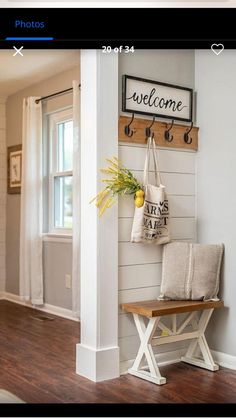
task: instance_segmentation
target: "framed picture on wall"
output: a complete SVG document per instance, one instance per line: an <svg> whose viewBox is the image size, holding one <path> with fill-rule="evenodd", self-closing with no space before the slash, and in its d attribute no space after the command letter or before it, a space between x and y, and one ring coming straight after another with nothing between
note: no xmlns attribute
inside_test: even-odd
<svg viewBox="0 0 236 419"><path fill-rule="evenodd" d="M22 145L18 145L14 146L8 147L8 151L7 155L8 159L8 181L7 190L9 194L20 194L21 190L21 186L22 166Z"/></svg>

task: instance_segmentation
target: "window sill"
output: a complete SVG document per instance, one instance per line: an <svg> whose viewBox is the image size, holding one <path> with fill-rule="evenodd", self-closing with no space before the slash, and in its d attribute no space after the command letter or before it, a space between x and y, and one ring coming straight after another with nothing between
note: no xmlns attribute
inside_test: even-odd
<svg viewBox="0 0 236 419"><path fill-rule="evenodd" d="M43 242L48 242L65 243L72 243L72 235L68 234L62 234L50 233L47 233L43 234Z"/></svg>

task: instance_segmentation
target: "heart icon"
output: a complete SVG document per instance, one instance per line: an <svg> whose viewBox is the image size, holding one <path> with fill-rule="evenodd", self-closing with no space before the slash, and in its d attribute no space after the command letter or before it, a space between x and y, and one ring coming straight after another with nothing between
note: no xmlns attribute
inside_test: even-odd
<svg viewBox="0 0 236 419"><path fill-rule="evenodd" d="M219 55L224 49L224 45L220 43L221 44L217 44L215 43L211 45L211 50L217 55Z"/></svg>

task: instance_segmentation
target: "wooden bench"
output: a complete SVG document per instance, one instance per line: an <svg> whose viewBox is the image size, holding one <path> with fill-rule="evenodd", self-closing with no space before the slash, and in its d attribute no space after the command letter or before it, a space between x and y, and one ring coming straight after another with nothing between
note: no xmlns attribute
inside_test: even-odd
<svg viewBox="0 0 236 419"><path fill-rule="evenodd" d="M128 313L132 313L134 320L140 339L140 346L135 360L133 366L127 371L131 374L155 383L161 385L166 383L166 378L162 377L159 370L153 350L153 347L165 344L186 340L191 340L185 356L180 359L190 364L210 370L215 371L220 368L214 361L205 337L205 331L214 309L223 307L223 301L145 301L122 304L121 308ZM167 315L171 315L171 327L168 327L160 318ZM176 316L181 313L189 313L182 323L178 324ZM148 371L141 367L143 357L146 357ZM195 355L198 347L202 354L202 359ZM199 310L203 313L198 315ZM185 330L187 326L189 330Z"/></svg>

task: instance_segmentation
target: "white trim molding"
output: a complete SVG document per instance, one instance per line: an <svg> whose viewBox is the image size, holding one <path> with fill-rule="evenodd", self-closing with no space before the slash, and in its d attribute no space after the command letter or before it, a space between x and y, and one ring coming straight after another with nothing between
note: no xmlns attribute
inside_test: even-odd
<svg viewBox="0 0 236 419"><path fill-rule="evenodd" d="M43 236L43 242L52 242L59 243L72 244L72 235L62 235L47 233L46 232Z"/></svg>
<svg viewBox="0 0 236 419"><path fill-rule="evenodd" d="M236 356L213 350L211 350L211 352L216 362L221 366L225 368L236 370Z"/></svg>
<svg viewBox="0 0 236 419"><path fill-rule="evenodd" d="M29 302L22 300L20 296L18 295L6 292L2 292L1 294L0 292L0 298L1 300L5 300L36 309L36 310L41 311L48 313L67 319L79 322L78 318L74 317L73 314L72 310L52 305L46 303L41 307L36 306L32 304Z"/></svg>
<svg viewBox="0 0 236 419"><path fill-rule="evenodd" d="M82 344L76 344L76 358L79 359L79 363L77 362L76 366L76 370L77 374L87 377L92 381L97 382L115 378L120 375L119 370L119 347L110 347L99 349L94 349L86 346Z"/></svg>

